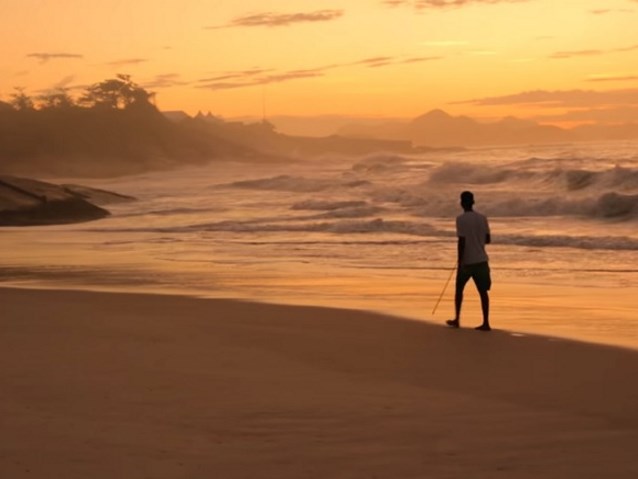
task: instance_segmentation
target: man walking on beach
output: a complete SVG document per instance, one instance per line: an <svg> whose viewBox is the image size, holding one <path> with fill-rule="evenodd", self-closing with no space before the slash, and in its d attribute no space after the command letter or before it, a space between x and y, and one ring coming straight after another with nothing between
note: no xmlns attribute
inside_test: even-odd
<svg viewBox="0 0 638 479"><path fill-rule="evenodd" d="M474 196L471 191L463 191L460 196L463 213L456 218L456 228L458 240L458 263L456 280L455 303L455 318L447 321L448 326L456 328L460 327L460 315L463 298L463 292L468 280L473 279L480 296L483 319L483 323L475 329L482 331L490 331L489 316L489 292L491 285L491 280L488 259L485 249L485 245L491 242L490 232L487 217L473 210Z"/></svg>

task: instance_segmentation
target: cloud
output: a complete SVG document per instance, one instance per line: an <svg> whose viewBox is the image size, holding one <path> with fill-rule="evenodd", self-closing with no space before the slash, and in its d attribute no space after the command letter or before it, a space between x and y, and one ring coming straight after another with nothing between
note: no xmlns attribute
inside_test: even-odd
<svg viewBox="0 0 638 479"><path fill-rule="evenodd" d="M594 15L602 15L612 13L633 13L633 10L627 9L593 9L595 10L590 10L590 13Z"/></svg>
<svg viewBox="0 0 638 479"><path fill-rule="evenodd" d="M560 51L553 54L548 58L555 59L566 59L575 57L590 56L597 56L606 54L611 53L620 53L629 52L633 51L638 50L638 45L629 45L631 46L617 48L613 49L604 50L596 49L587 50L567 51Z"/></svg>
<svg viewBox="0 0 638 479"><path fill-rule="evenodd" d="M291 71L273 75L269 75L263 79L265 83L275 83L297 79L310 78L316 77L323 76L323 72L319 69L315 70L301 70Z"/></svg>
<svg viewBox="0 0 638 479"><path fill-rule="evenodd" d="M287 26L298 23L319 22L335 20L344 14L344 10L321 10L307 13L293 13L285 14L268 12L260 13L237 17L226 25L203 27L206 29L213 29L239 27L276 27Z"/></svg>
<svg viewBox="0 0 638 479"><path fill-rule="evenodd" d="M31 53L26 55L26 57L39 59L38 60L43 64L53 59L81 59L85 57L81 54L65 53L47 53L41 52L39 53Z"/></svg>
<svg viewBox="0 0 638 479"><path fill-rule="evenodd" d="M198 82L211 83L229 80L244 79L249 79L253 77L267 73L275 71L271 69L260 69L256 68L254 69L245 70L230 72L222 73L222 74L212 77L200 79Z"/></svg>
<svg viewBox="0 0 638 479"><path fill-rule="evenodd" d="M176 86L181 86L188 85L191 83L180 79L181 75L177 73L168 73L164 74L160 74L156 75L154 79L145 82L141 84L142 87L147 89L168 88Z"/></svg>
<svg viewBox="0 0 638 479"><path fill-rule="evenodd" d="M231 74L210 79L203 79L199 81L201 83L198 88L213 90L235 89L288 81L299 79L312 78L323 76L324 74L322 69L310 69L308 70L295 70L272 74L264 75L242 75L241 72L237 74ZM225 81L227 80L236 80L234 81Z"/></svg>
<svg viewBox="0 0 638 479"><path fill-rule="evenodd" d="M432 47L446 47L465 46L470 43L466 41L452 40L442 40L440 41L433 41L423 42L422 45Z"/></svg>
<svg viewBox="0 0 638 479"><path fill-rule="evenodd" d="M76 75L67 75L62 78L50 87L37 90L36 89L36 93L44 95L57 94L71 91L75 91L86 88L86 85L72 85L76 78Z"/></svg>
<svg viewBox="0 0 638 479"><path fill-rule="evenodd" d="M54 89L58 89L58 90L67 88L75 79L75 75L69 75L64 77L60 80L54 85Z"/></svg>
<svg viewBox="0 0 638 479"><path fill-rule="evenodd" d="M408 57L376 56L346 63L325 65L313 68L280 72L270 69L255 68L246 70L223 72L218 75L198 80L198 88L214 90L233 89L283 82L299 79L315 78L325 76L328 71L335 69L357 67L378 68L395 65L410 64L438 60L444 58L438 56Z"/></svg>
<svg viewBox="0 0 638 479"><path fill-rule="evenodd" d="M638 75L596 75L586 79L586 81L591 82L612 82L633 81L638 81Z"/></svg>
<svg viewBox="0 0 638 479"><path fill-rule="evenodd" d="M550 55L550 58L555 59L562 59L575 57L590 56L595 56L602 55L606 52L603 50L580 50L576 51L560 51Z"/></svg>
<svg viewBox="0 0 638 479"><path fill-rule="evenodd" d="M414 57L403 59L399 58L387 57L381 57L378 59L370 59L362 63L371 68L378 68L388 66L404 64L411 64L442 59L444 57L436 56L431 56L429 57Z"/></svg>
<svg viewBox="0 0 638 479"><path fill-rule="evenodd" d="M431 56L427 57L417 57L409 58L402 60L400 60L396 63L403 64L407 64L418 63L422 62L438 60L443 59L443 57L437 56Z"/></svg>
<svg viewBox="0 0 638 479"><path fill-rule="evenodd" d="M418 10L435 9L456 8L473 5L491 4L510 3L517 3L530 1L532 0L384 0L383 4L393 7L410 7Z"/></svg>
<svg viewBox="0 0 638 479"><path fill-rule="evenodd" d="M108 62L107 65L114 66L122 66L135 65L143 63L148 61L148 59L138 58L132 58L130 59L125 59Z"/></svg>
<svg viewBox="0 0 638 479"><path fill-rule="evenodd" d="M491 56L498 55L498 51L488 50L475 50L467 52L473 55L482 56Z"/></svg>
<svg viewBox="0 0 638 479"><path fill-rule="evenodd" d="M406 58L386 56L381 56L377 57L373 57L341 65L337 65L342 67L349 66L366 66L370 68L376 68L395 65L406 64L410 64L443 59L443 57L439 56L410 57Z"/></svg>
<svg viewBox="0 0 638 479"><path fill-rule="evenodd" d="M394 58L386 56L380 56L378 57L373 57L352 63L352 65L362 65L367 66L373 68L377 68L382 66L386 66L394 62Z"/></svg>
<svg viewBox="0 0 638 479"><path fill-rule="evenodd" d="M482 106L509 105L536 105L541 107L558 108L586 108L607 107L617 105L638 105L638 88L600 91L590 90L558 90L554 91L540 90L528 91L509 95L481 98L458 102L460 104L472 104Z"/></svg>

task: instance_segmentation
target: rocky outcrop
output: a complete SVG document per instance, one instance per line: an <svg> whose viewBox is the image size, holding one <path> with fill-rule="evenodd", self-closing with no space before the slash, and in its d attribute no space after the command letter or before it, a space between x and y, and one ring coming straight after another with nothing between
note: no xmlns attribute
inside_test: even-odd
<svg viewBox="0 0 638 479"><path fill-rule="evenodd" d="M129 201L133 199L119 194L75 185L58 185L37 180L4 175L0 175L0 226L23 226L61 224L89 221L106 217L110 214L107 210L97 205L111 203L115 201Z"/></svg>
<svg viewBox="0 0 638 479"><path fill-rule="evenodd" d="M136 198L106 190L74 184L62 184L61 186L69 193L77 196L91 203L99 206L103 206L112 204L128 202L137 200Z"/></svg>

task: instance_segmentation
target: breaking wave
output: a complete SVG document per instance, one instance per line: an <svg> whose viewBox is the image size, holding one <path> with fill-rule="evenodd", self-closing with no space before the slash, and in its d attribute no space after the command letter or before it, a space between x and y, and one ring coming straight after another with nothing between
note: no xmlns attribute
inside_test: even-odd
<svg viewBox="0 0 638 479"><path fill-rule="evenodd" d="M272 177L253 180L236 181L224 186L235 188L241 188L263 190L274 190L296 192L317 192L325 190L333 186L335 182L322 179L310 179L302 177L283 175Z"/></svg>
<svg viewBox="0 0 638 479"><path fill-rule="evenodd" d="M292 210L316 210L327 211L345 208L357 208L367 206L367 202L363 201L331 201L309 200L294 203L291 207Z"/></svg>
<svg viewBox="0 0 638 479"><path fill-rule="evenodd" d="M489 205L490 216L510 217L515 216L527 217L558 216L569 216L596 219L606 219L629 220L638 218L638 195L626 195L615 193L606 193L599 195L575 199L563 196L528 198L521 196L510 198L505 198Z"/></svg>
<svg viewBox="0 0 638 479"><path fill-rule="evenodd" d="M532 186L538 186L555 187L561 191L573 192L589 189L626 192L638 190L638 169L616 166L601 170L597 170L582 168L572 168L554 167L550 169L527 169L520 167L489 165L479 165L455 162L445 164L435 169L430 176L429 185L462 183L470 185L493 185L512 182Z"/></svg>
<svg viewBox="0 0 638 479"><path fill-rule="evenodd" d="M372 220L356 220L352 219L309 223L275 222L265 223L257 221L225 221L203 225L198 225L190 228L202 231L253 232L324 232L345 234L350 233L391 233L421 236L438 236L443 234L431 225L423 222L400 221L394 220L385 220L381 218L376 218ZM448 232L444 236L451 236Z"/></svg>
<svg viewBox="0 0 638 479"><path fill-rule="evenodd" d="M286 192L308 193L319 192L334 188L355 188L369 185L370 183L365 180L340 180L317 178L307 178L299 176L280 175L273 177L251 180L238 181L220 186L222 187L252 189L257 190L288 191Z"/></svg>
<svg viewBox="0 0 638 479"><path fill-rule="evenodd" d="M497 239L498 243L504 244L535 247L566 247L591 250L617 250L619 251L638 250L638 240L627 237L618 237L578 236L556 235L506 235Z"/></svg>
<svg viewBox="0 0 638 479"><path fill-rule="evenodd" d="M272 222L266 223L254 221L226 221L193 227L199 231L216 232L249 233L274 233L278 232L317 233L329 233L343 235L355 235L380 234L403 235L422 238L433 238L448 241L455 236L453 231L443 230L425 222L411 221L385 220L381 218L376 218L372 220L343 220L301 223ZM594 236L511 234L497 235L493 239L494 244L501 244L534 247L564 247L593 250L638 250L638 239L622 236Z"/></svg>

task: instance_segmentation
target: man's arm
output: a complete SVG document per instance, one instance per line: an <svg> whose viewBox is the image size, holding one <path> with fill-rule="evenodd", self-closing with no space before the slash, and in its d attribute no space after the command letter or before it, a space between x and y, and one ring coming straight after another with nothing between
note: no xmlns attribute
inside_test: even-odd
<svg viewBox="0 0 638 479"><path fill-rule="evenodd" d="M459 268L461 265L462 267L462 262L465 246L465 237L458 237L458 242L457 247L458 255L457 260Z"/></svg>
<svg viewBox="0 0 638 479"><path fill-rule="evenodd" d="M485 239L485 244L490 244L491 242L491 237L490 233L487 233Z"/></svg>

